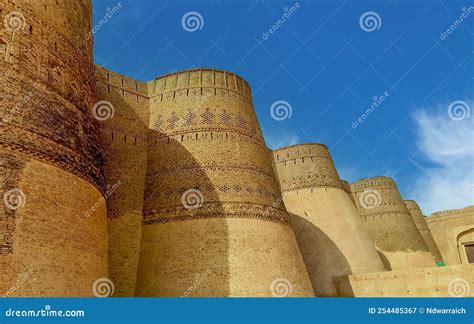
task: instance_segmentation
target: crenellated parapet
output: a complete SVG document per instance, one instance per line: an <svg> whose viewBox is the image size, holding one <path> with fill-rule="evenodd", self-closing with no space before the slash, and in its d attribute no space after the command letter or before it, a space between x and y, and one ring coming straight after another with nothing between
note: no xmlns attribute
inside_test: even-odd
<svg viewBox="0 0 474 324"><path fill-rule="evenodd" d="M308 144L296 145L279 149L273 152L274 160L278 174L280 184L282 192L293 190L315 187L327 187L342 188L342 184L327 147L323 144L315 143Z"/></svg>

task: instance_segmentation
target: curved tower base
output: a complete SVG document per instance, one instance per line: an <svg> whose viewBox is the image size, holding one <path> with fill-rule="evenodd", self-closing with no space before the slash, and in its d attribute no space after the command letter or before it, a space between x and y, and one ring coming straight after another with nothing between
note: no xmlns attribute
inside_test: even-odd
<svg viewBox="0 0 474 324"><path fill-rule="evenodd" d="M93 296L93 284L95 280L108 276L107 259L107 239L103 237L107 230L105 203L92 210L92 206L103 199L100 191L86 181L56 167L45 163L30 159L11 155L0 151L0 159L7 164L21 166L13 177L9 178L7 170L7 181L17 179L15 185L1 188L2 192L8 192L11 187L18 188L22 191L17 197L23 200L22 206L16 209L5 207L0 210L0 219L6 219L10 225L3 234L2 251L0 255L0 293L7 296L66 297ZM87 210L91 210L87 218L85 214ZM71 197L80 197L80 199L71 199Z"/></svg>
<svg viewBox="0 0 474 324"><path fill-rule="evenodd" d="M282 191L285 205L290 215L290 219L314 289L316 296L336 296L337 292L333 279L338 277L356 273L374 272L386 270L367 232L349 195L345 192L326 146L319 144L303 144L280 149L274 152L274 159Z"/></svg>
<svg viewBox="0 0 474 324"><path fill-rule="evenodd" d="M351 187L359 211L371 238L380 252L383 261L388 270L397 270L414 268L433 267L436 265L426 244L403 200L394 181L386 177L375 177L354 182Z"/></svg>
<svg viewBox="0 0 474 324"><path fill-rule="evenodd" d="M149 83L150 103L150 131L148 142L143 231L136 292L136 296L314 296L308 276L284 207L272 164L257 121L248 84L234 73L210 69L196 69L163 76Z"/></svg>
<svg viewBox="0 0 474 324"><path fill-rule="evenodd" d="M209 297L267 297L272 296L305 297L313 295L299 250L296 245L293 232L287 224L254 219L229 218L225 219L202 219L143 226L143 248L140 260L140 271L137 285L136 296Z"/></svg>

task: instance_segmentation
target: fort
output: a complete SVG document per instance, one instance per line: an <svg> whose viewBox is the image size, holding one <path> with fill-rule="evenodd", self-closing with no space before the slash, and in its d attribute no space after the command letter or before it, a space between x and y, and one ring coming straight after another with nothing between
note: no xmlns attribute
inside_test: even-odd
<svg viewBox="0 0 474 324"><path fill-rule="evenodd" d="M437 213L425 218L415 201L404 201L392 179L384 177L365 179L350 184L342 180L325 144L309 143L271 150L266 146L254 109L250 84L235 73L214 69L193 69L160 76L148 82L141 82L93 64L91 0L23 1L6 0L0 3L0 47L2 75L0 79L0 172L3 203L0 209L0 296L118 296L285 297L346 296L474 296L474 207Z"/></svg>

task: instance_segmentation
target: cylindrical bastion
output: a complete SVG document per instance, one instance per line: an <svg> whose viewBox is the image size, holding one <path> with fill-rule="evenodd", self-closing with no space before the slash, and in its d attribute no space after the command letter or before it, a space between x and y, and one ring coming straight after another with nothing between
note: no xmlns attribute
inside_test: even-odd
<svg viewBox="0 0 474 324"><path fill-rule="evenodd" d="M344 189L327 147L321 144L314 143L291 146L279 149L274 151L274 160L285 205L290 215L291 223L296 235L316 296L333 296L338 294L333 283L333 278L355 273L383 271L385 268L362 222L355 206L348 194Z"/></svg>
<svg viewBox="0 0 474 324"><path fill-rule="evenodd" d="M143 231L137 283L136 296L313 296L311 285L280 193L270 158L255 115L250 88L245 81L233 73L211 69L195 69L162 76L148 83L150 98L150 132L148 143L148 167L146 176Z"/></svg>
<svg viewBox="0 0 474 324"><path fill-rule="evenodd" d="M421 234L433 257L435 261L442 261L442 257L440 252L427 225L425 217L416 201L412 200L405 200L405 203L417 227Z"/></svg>
<svg viewBox="0 0 474 324"><path fill-rule="evenodd" d="M97 127L92 112L95 101L95 81L93 75L91 21L91 1L83 0L41 1L0 1L0 52L0 68L2 72L0 79L0 190L3 198L0 210L0 296L93 296L93 289L108 279L106 206L104 196L104 181L98 147Z"/></svg>
<svg viewBox="0 0 474 324"><path fill-rule="evenodd" d="M402 198L395 183L392 179L385 177L374 177L374 178L359 180L351 184L351 187L359 213L364 221L371 237L381 254L386 267L391 270L426 267L434 267L435 263L425 242Z"/></svg>

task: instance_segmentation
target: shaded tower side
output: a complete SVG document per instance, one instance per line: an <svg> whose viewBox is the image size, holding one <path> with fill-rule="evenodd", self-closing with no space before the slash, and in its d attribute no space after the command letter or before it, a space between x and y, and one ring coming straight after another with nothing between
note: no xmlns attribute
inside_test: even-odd
<svg viewBox="0 0 474 324"><path fill-rule="evenodd" d="M470 206L465 208L450 210L434 213L426 219L427 224L440 251L446 265L452 265L474 263L474 206Z"/></svg>
<svg viewBox="0 0 474 324"><path fill-rule="evenodd" d="M304 144L284 148L274 151L274 160L285 205L290 215L291 223L294 229L316 296L335 296L337 292L333 282L333 278L354 273L381 271L385 270L383 263L361 220L356 208L351 199L343 187L327 147L321 144Z"/></svg>
<svg viewBox="0 0 474 324"><path fill-rule="evenodd" d="M341 180L342 187L345 192L349 195L354 204L355 204L355 200L351 190L351 187L349 182L344 180Z"/></svg>
<svg viewBox="0 0 474 324"><path fill-rule="evenodd" d="M435 261L442 261L442 257L440 252L435 242L420 208L416 201L412 200L405 200L405 203L415 223L431 253Z"/></svg>
<svg viewBox="0 0 474 324"><path fill-rule="evenodd" d="M0 79L0 169L3 203L0 209L0 294L11 296L92 296L94 280L108 276L106 210L103 193L104 187L100 153L97 146L98 138L97 127L91 113L96 91L93 76L91 24L91 1L64 0L60 1L1 1L0 6L1 19L0 34L0 65L2 72Z"/></svg>
<svg viewBox="0 0 474 324"><path fill-rule="evenodd" d="M293 296L313 296L311 285L293 233L288 223L288 215L279 198L280 192L255 114L249 85L233 73L210 69L196 69L163 76L149 83L150 103L150 127L145 195L143 231L136 296L270 296L281 293Z"/></svg>
<svg viewBox="0 0 474 324"><path fill-rule="evenodd" d="M391 270L436 266L428 248L402 198L395 183L392 179L385 177L374 177L376 178L365 179L352 183L351 188L360 214L365 223L371 237L381 254L386 267Z"/></svg>
<svg viewBox="0 0 474 324"><path fill-rule="evenodd" d="M114 296L134 296L138 263L141 234L141 230L146 163L147 145L146 139L149 115L149 108L148 89L146 83L141 83L114 72L109 71L97 65L95 73L98 91L98 99L101 104L96 107L96 113L100 122L100 143L104 161L104 170L107 187L107 199L109 244L109 258L110 278L115 286Z"/></svg>

